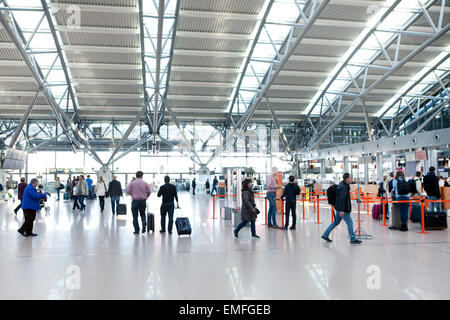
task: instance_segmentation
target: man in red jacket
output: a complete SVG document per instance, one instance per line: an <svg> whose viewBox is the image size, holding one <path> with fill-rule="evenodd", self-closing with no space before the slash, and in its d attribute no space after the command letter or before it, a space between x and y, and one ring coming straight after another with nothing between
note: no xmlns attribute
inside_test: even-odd
<svg viewBox="0 0 450 320"><path fill-rule="evenodd" d="M19 199L21 203L14 209L14 213L17 214L17 213L21 208L23 198L23 194L25 189L27 186L26 181L25 183L25 178L21 178L18 187L18 199Z"/></svg>

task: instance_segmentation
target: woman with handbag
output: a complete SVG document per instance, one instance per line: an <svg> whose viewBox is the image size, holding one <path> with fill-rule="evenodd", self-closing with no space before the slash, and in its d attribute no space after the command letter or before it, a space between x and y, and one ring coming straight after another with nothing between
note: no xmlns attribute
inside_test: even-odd
<svg viewBox="0 0 450 320"><path fill-rule="evenodd" d="M100 209L101 209L101 213L103 213L105 204L105 197L107 197L107 193L108 191L106 185L102 176L100 176L97 183L96 189L96 193L99 199Z"/></svg>
<svg viewBox="0 0 450 320"><path fill-rule="evenodd" d="M256 233L256 219L259 211L256 207L254 197L253 184L252 180L247 178L243 181L242 186L242 198L241 215L242 221L237 227L234 231L234 236L237 238L240 230L250 222L251 228L252 237L259 238L259 237Z"/></svg>

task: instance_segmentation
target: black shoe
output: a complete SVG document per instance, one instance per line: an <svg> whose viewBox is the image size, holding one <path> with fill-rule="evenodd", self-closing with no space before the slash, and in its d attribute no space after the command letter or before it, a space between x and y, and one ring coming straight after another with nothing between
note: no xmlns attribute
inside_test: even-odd
<svg viewBox="0 0 450 320"><path fill-rule="evenodd" d="M146 226L144 225L142 229L142 233L145 233L146 231Z"/></svg>
<svg viewBox="0 0 450 320"><path fill-rule="evenodd" d="M273 228L273 225L272 224L268 224L268 228Z"/></svg>
<svg viewBox="0 0 450 320"><path fill-rule="evenodd" d="M27 234L24 232L19 231L21 230L17 230L19 234L20 234L24 237L27 237Z"/></svg>
<svg viewBox="0 0 450 320"><path fill-rule="evenodd" d="M260 238L260 236L259 236L255 234L256 235L252 235L252 237L256 238Z"/></svg>
<svg viewBox="0 0 450 320"><path fill-rule="evenodd" d="M17 216L17 212L19 211L14 210L14 212Z"/></svg>
<svg viewBox="0 0 450 320"><path fill-rule="evenodd" d="M363 242L361 240L355 239L356 240L351 240L350 243L353 244L360 244Z"/></svg>
<svg viewBox="0 0 450 320"><path fill-rule="evenodd" d="M133 232L133 234L137 235L141 232L138 231L134 231L136 232Z"/></svg>
<svg viewBox="0 0 450 320"><path fill-rule="evenodd" d="M288 230L288 228L289 227L285 226L281 229L284 230Z"/></svg>
<svg viewBox="0 0 450 320"><path fill-rule="evenodd" d="M160 233L165 233L167 231L164 230L160 230Z"/></svg>
<svg viewBox="0 0 450 320"><path fill-rule="evenodd" d="M31 233L26 236L29 236L34 237L38 235L34 233Z"/></svg>
<svg viewBox="0 0 450 320"><path fill-rule="evenodd" d="M238 234L235 230L234 232L234 236L237 238L238 238Z"/></svg>
<svg viewBox="0 0 450 320"><path fill-rule="evenodd" d="M291 226L290 229L291 230L296 230L296 227L295 226Z"/></svg>
<svg viewBox="0 0 450 320"><path fill-rule="evenodd" d="M407 225L403 224L402 224L399 230L400 231L404 231L402 232L407 231L408 231Z"/></svg>
<svg viewBox="0 0 450 320"><path fill-rule="evenodd" d="M171 234L174 232L170 231L167 233Z"/></svg>
<svg viewBox="0 0 450 320"><path fill-rule="evenodd" d="M326 241L331 243L333 241L328 237L322 236L320 237Z"/></svg>

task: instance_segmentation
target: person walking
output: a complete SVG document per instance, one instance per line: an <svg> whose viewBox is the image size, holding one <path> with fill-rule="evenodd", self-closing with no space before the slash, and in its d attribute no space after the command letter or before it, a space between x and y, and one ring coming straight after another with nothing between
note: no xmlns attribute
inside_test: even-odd
<svg viewBox="0 0 450 320"><path fill-rule="evenodd" d="M395 196L396 201L409 201L409 194L410 190L409 185L405 178L404 171L397 171L395 178L393 181L393 192ZM399 210L401 223L400 231L408 231L407 225L409 216L409 203L405 203L401 202L396 204Z"/></svg>
<svg viewBox="0 0 450 320"><path fill-rule="evenodd" d="M96 198L94 197L94 193L92 189L93 184L93 180L90 177L90 175L87 175L87 178L85 180L88 186L88 199L92 199Z"/></svg>
<svg viewBox="0 0 450 320"><path fill-rule="evenodd" d="M215 195L214 194L215 191L217 195L217 190L218 180L216 175L213 180L211 192L211 196Z"/></svg>
<svg viewBox="0 0 450 320"><path fill-rule="evenodd" d="M241 217L242 221L234 230L234 236L237 238L240 230L244 227L250 222L251 226L251 231L252 237L256 238L260 238L256 233L256 223L257 215L259 211L256 207L254 198L253 183L251 179L247 178L242 182L242 192L241 197L242 195Z"/></svg>
<svg viewBox="0 0 450 320"><path fill-rule="evenodd" d="M267 193L266 195L269 202L268 219L268 227L271 228L278 228L278 226L276 220L277 205L276 204L276 191L282 187L278 186L276 182L274 176L278 173L278 169L275 167L273 168L272 169L272 174L267 176L266 180L267 188Z"/></svg>
<svg viewBox="0 0 450 320"><path fill-rule="evenodd" d="M55 200L59 201L60 199L61 184L60 179L59 177L56 177L54 187L55 190L57 195L57 199Z"/></svg>
<svg viewBox="0 0 450 320"><path fill-rule="evenodd" d="M126 189L127 193L131 195L132 199L131 209L133 217L134 234L139 234L139 229L138 215L139 213L141 218L142 224L142 233L146 233L146 201L150 195L151 191L149 185L143 179L143 171L136 171L136 179L129 183Z"/></svg>
<svg viewBox="0 0 450 320"><path fill-rule="evenodd" d="M435 171L436 171L435 167L431 166L428 173L424 176L423 181L423 187L427 195L429 201L430 200L439 200L441 197L440 192L439 179L436 174ZM441 210L441 206L440 202L430 202L430 211L436 211L440 212Z"/></svg>
<svg viewBox="0 0 450 320"><path fill-rule="evenodd" d="M210 183L208 178L205 183L205 188L208 195L210 192Z"/></svg>
<svg viewBox="0 0 450 320"><path fill-rule="evenodd" d="M88 184L84 177L84 175L80 175L79 181L77 183L77 193L78 200L80 207L80 211L85 211L86 209L86 205L84 202L84 200L88 197L89 193L89 189Z"/></svg>
<svg viewBox="0 0 450 320"><path fill-rule="evenodd" d="M291 231L296 229L296 214L297 196L300 195L300 189L295 181L295 177L291 175L289 178L289 183L285 187L281 199L286 201L285 204L285 208L286 220L285 225L282 229L287 230L289 226L289 217L292 212L292 226L290 227Z"/></svg>
<svg viewBox="0 0 450 320"><path fill-rule="evenodd" d="M97 182L96 189L96 193L99 199L100 209L101 209L101 213L103 213L105 205L105 198L107 195L108 190L102 176L100 176Z"/></svg>
<svg viewBox="0 0 450 320"><path fill-rule="evenodd" d="M174 211L175 207L174 204L174 200L178 201L177 202L177 208L179 208L179 204L176 186L170 183L170 177L165 175L164 180L165 184L161 186L158 192L157 196L160 197L162 196L162 203L160 208L161 220L161 228L160 233L166 233L165 222L166 215L168 215L168 230L169 234L172 234L173 222Z"/></svg>
<svg viewBox="0 0 450 320"><path fill-rule="evenodd" d="M32 236L37 236L37 234L33 233L33 224L36 216L36 212L40 210L40 199L47 199L46 193L38 193L36 189L39 183L39 179L33 178L30 183L25 189L23 195L23 199L21 204L24 214L25 220L22 226L18 230L19 234L25 237Z"/></svg>
<svg viewBox="0 0 450 320"><path fill-rule="evenodd" d="M70 190L70 194L72 201L73 199L73 204L72 211L73 211L80 208L78 200L77 191L78 186L77 185L78 181L74 178L71 185Z"/></svg>
<svg viewBox="0 0 450 320"><path fill-rule="evenodd" d="M348 172L343 175L343 181L341 181L337 187L336 192L336 200L334 210L335 215L334 220L328 227L321 237L323 239L328 242L333 242L329 237L332 230L338 226L343 219L346 222L349 236L350 238L350 243L355 244L359 244L363 241L357 240L353 228L353 222L351 216L351 201L350 190L351 176Z"/></svg>
<svg viewBox="0 0 450 320"><path fill-rule="evenodd" d="M113 176L112 182L111 180L108 187L108 194L110 198L112 214L114 215L115 214L117 209L120 202L120 197L124 196L123 195L122 187L120 181L117 180L117 176Z"/></svg>
<svg viewBox="0 0 450 320"><path fill-rule="evenodd" d="M18 187L18 199L19 199L21 203L14 209L14 213L17 214L17 212L21 209L23 198L24 191L27 186L26 181L25 183L25 178L21 178Z"/></svg>
<svg viewBox="0 0 450 320"><path fill-rule="evenodd" d="M196 178L194 178L192 182L192 187L193 195L195 195L196 183Z"/></svg>

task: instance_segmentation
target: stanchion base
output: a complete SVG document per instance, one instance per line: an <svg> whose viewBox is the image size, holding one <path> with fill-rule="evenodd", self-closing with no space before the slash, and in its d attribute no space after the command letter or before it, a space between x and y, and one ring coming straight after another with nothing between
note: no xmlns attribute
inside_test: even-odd
<svg viewBox="0 0 450 320"><path fill-rule="evenodd" d="M370 235L363 229L359 227L355 229L355 237L358 239L370 240L373 239L372 235Z"/></svg>
<svg viewBox="0 0 450 320"><path fill-rule="evenodd" d="M416 232L419 234L429 234L429 232Z"/></svg>

